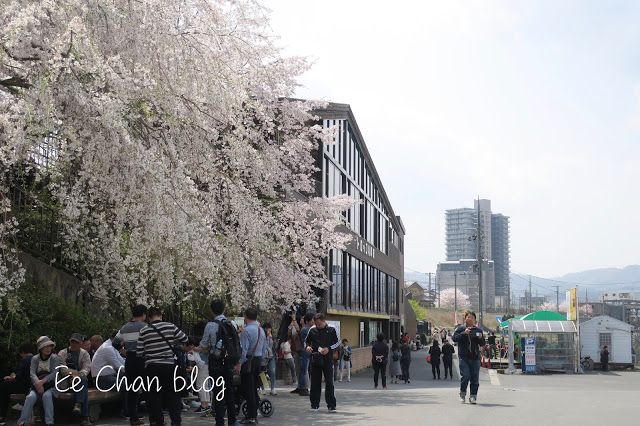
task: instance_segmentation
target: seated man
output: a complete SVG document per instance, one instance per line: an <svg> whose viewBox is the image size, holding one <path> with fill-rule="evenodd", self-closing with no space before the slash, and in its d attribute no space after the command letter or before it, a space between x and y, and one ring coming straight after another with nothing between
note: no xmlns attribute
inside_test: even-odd
<svg viewBox="0 0 640 426"><path fill-rule="evenodd" d="M115 386L118 372L122 368L121 377L125 377L124 370L124 363L125 361L120 352L122 349L122 344L119 338L115 337L115 332L111 339L107 339L97 350L94 355L91 365L91 375L96 383L96 387L102 391L115 390Z"/></svg>
<svg viewBox="0 0 640 426"><path fill-rule="evenodd" d="M11 394L25 394L29 393L31 384L30 377L30 371L31 359L35 350L34 346L29 343L23 343L18 349L20 360L14 372L9 375L4 377L0 384L0 425L6 424L5 420L8 410Z"/></svg>
<svg viewBox="0 0 640 426"><path fill-rule="evenodd" d="M88 376L90 372L91 361L89 353L81 347L84 339L82 335L75 333L70 337L68 348L61 350L58 354L62 366L61 373L70 377L58 386L60 390L68 389L68 391L74 393L74 404L72 412L75 415L80 415L82 418L82 426L91 424L89 420L88 389ZM72 387L75 377L80 377L80 382L74 387Z"/></svg>

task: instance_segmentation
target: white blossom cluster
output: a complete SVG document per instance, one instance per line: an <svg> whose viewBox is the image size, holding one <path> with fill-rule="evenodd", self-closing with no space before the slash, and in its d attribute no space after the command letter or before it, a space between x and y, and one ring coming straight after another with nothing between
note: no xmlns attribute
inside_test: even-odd
<svg viewBox="0 0 640 426"><path fill-rule="evenodd" d="M49 187L62 209L65 256L93 298L119 303L141 302L160 303L189 298L192 294L226 295L237 305L253 303L263 308L285 308L313 297L313 288L327 286L322 260L330 247L342 247L349 238L335 230L341 224L341 211L350 206L350 200L314 198L314 150L325 135L309 111L322 105L292 100L297 76L308 67L304 59L283 57L274 42L264 10L254 1L165 0L0 0L0 163L4 169L21 163L45 137L56 144L55 164L37 172L51 175ZM0 263L0 295L16 286Z"/></svg>

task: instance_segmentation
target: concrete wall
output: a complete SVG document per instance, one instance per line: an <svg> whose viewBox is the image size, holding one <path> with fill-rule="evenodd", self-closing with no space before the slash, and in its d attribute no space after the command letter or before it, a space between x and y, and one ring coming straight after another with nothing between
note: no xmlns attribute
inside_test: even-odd
<svg viewBox="0 0 640 426"><path fill-rule="evenodd" d="M47 288L56 295L62 297L66 300L78 303L81 299L79 292L81 288L81 284L79 279L70 274L47 264L24 252L19 252L18 256L20 261L26 272L26 280L30 281Z"/></svg>

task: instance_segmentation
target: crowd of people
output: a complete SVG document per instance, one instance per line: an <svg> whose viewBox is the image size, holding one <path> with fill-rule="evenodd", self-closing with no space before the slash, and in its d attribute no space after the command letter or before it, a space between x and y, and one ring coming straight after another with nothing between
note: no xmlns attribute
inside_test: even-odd
<svg viewBox="0 0 640 426"><path fill-rule="evenodd" d="M173 324L163 320L162 309L140 305L133 307L130 320L104 340L101 336L85 337L78 333L72 334L64 348L56 352L56 343L47 336L40 336L34 344L25 343L19 347L20 362L13 373L0 382L0 425L6 424L11 394L26 394L21 410L18 426L30 424L35 404L41 401L45 425L54 425L54 399L61 392L71 392L73 401L72 414L82 426L89 425L89 388L104 392L119 392L122 397L121 415L129 419L131 425L146 424L138 409L145 403L151 426L163 425L165 421L163 412L168 411L171 425L178 426L182 423L182 411L187 408L182 398L189 394L197 395L199 403L195 411L201 415L215 417L215 425L255 424L260 401L259 388L276 396L276 364L281 359L290 374L289 383L297 385L292 392L308 397L313 410L319 410L322 382L325 382L325 399L329 412L336 412L336 402L333 384L335 380L351 380L351 363L352 349L347 339L340 340L335 329L327 324L323 314L307 314L297 319L294 313L285 338L276 339L270 323L258 323L258 312L252 308L244 310L244 324L239 325L225 317L225 303L215 299L211 304L213 319L207 323L201 340L197 342ZM237 419L239 401L246 401L246 416L241 422Z"/></svg>
<svg viewBox="0 0 640 426"><path fill-rule="evenodd" d="M18 423L22 426L29 423L35 403L41 401L46 426L54 423L54 397L61 392L71 392L73 400L72 412L82 425L89 425L89 388L94 387L100 391L113 391L122 393L122 415L128 417L130 425L141 425L145 423L139 412L140 398L145 400L150 426L164 425L164 410L168 411L172 425L178 426L182 423L181 413L186 407L181 399L188 394L197 395L199 402L195 411L201 415L215 417L215 425L255 424L260 401L259 388L276 396L276 367L280 361L288 375L286 382L296 387L290 392L309 398L311 410L319 410L323 381L325 385L325 402L329 412L335 412L337 407L334 389L334 381L351 380L353 350L347 339L340 340L336 329L328 324L323 314L292 315L283 337L278 340L268 322L258 323L258 311L249 307L244 312L244 323L239 325L225 317L225 303L215 299L211 304L213 319L207 323L201 340L197 343L175 325L163 320L163 313L159 308L140 305L133 307L131 320L104 340L101 336L85 337L78 333L72 334L64 348L56 353L56 343L47 336L40 336L34 345L26 343L19 347L20 362L14 373L5 377L0 386L0 425L4 423L11 394L26 394ZM469 403L476 404L481 352L487 345L482 330L477 328L475 314L467 311L464 323L456 328L452 336L445 329L435 332L428 356L434 380L441 380L441 360L444 368L444 378L453 379L452 364L455 351L449 337L457 344L461 378L460 399L464 403L470 387ZM398 341L387 342L384 333L379 333L371 347L374 387L387 389L387 370L391 383L410 383L411 352L415 349L419 336L414 340L404 333ZM238 403L245 400L246 408L245 418L238 423ZM181 377L184 385L178 389L176 377Z"/></svg>

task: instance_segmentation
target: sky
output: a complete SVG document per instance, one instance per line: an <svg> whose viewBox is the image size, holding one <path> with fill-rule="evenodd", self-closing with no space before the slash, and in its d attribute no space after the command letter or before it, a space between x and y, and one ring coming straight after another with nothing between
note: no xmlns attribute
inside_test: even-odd
<svg viewBox="0 0 640 426"><path fill-rule="evenodd" d="M299 97L350 104L394 210L406 226L405 268L423 272L435 272L437 263L445 259L445 209L472 206L475 197L491 199L493 210L511 217L511 270L546 277L601 267L619 267L640 263L640 35L640 1L457 1L453 0L408 2L268 0L262 3L271 10L271 28L285 55L302 55L313 61L313 67L300 78Z"/></svg>

